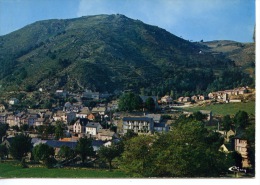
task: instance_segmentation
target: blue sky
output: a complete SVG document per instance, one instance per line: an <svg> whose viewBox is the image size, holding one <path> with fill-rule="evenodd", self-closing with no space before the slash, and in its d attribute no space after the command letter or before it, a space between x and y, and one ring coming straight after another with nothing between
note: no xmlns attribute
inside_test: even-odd
<svg viewBox="0 0 260 185"><path fill-rule="evenodd" d="M217 40L233 40L243 42L252 42L252 37L255 24L255 0L0 0L0 35L4 35L21 28L38 20L55 19L61 19L74 18L88 15L103 14L111 14L120 13L134 19L139 19L145 23L158 26L178 36L188 40L197 41L203 39L204 41Z"/></svg>

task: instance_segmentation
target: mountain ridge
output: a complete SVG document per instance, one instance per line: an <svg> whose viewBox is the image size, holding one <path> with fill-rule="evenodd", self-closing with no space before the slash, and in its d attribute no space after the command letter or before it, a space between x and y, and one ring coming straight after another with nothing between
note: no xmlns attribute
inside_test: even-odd
<svg viewBox="0 0 260 185"><path fill-rule="evenodd" d="M208 52L200 53L202 46L178 37L157 26L148 25L138 20L134 20L119 14L114 15L102 15L86 16L78 18L61 20L55 19L42 21L38 21L23 28L4 36L0 36L0 49L1 65L4 66L0 71L0 82L2 89L7 91L14 90L35 90L40 87L51 90L60 88L70 90L82 90L86 88L99 91L106 91L113 92L128 89L132 89L138 91L142 88L147 88L150 94L156 94L173 89L178 92L187 91L205 91L213 81L217 79L219 72L223 69L235 67L235 62L222 56L215 56ZM195 85L190 84L193 78L199 81L203 80L206 82L199 82ZM238 83L242 85L240 78Z"/></svg>

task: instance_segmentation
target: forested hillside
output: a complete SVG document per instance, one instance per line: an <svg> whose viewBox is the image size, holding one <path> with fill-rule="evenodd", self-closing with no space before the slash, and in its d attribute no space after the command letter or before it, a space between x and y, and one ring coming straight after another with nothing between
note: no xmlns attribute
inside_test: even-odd
<svg viewBox="0 0 260 185"><path fill-rule="evenodd" d="M203 93L220 89L226 89L246 85L254 85L254 80L237 66L235 62L223 55L214 55L210 52L204 52L202 45L190 42L174 35L159 27L148 25L138 20L134 20L118 14L116 15L97 15L65 20L49 20L37 22L4 36L0 36L0 91L34 91L41 87L45 90L52 91L59 89L63 89L71 91L80 91L86 88L93 90L113 92L132 89L137 92L143 90L145 94L160 95L172 91L176 95L186 93Z"/></svg>

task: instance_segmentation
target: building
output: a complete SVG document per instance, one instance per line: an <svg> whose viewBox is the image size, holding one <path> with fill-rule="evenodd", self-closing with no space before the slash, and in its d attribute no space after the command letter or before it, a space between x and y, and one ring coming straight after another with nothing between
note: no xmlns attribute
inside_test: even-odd
<svg viewBox="0 0 260 185"><path fill-rule="evenodd" d="M2 104L0 104L0 113L5 111L5 106Z"/></svg>
<svg viewBox="0 0 260 185"><path fill-rule="evenodd" d="M165 95L165 96L161 98L161 102L164 103L171 103L173 100L169 95Z"/></svg>
<svg viewBox="0 0 260 185"><path fill-rule="evenodd" d="M5 113L0 113L0 123L4 123L5 124L7 120L7 114Z"/></svg>
<svg viewBox="0 0 260 185"><path fill-rule="evenodd" d="M247 152L248 146L248 141L241 135L239 135L234 137L235 145L235 151L236 151L241 154L242 158L242 167L247 167L251 166L249 164L248 154Z"/></svg>
<svg viewBox="0 0 260 185"><path fill-rule="evenodd" d="M117 137L116 133L112 131L109 129L101 129L98 131L97 138L98 139L104 141L112 140L112 139Z"/></svg>
<svg viewBox="0 0 260 185"><path fill-rule="evenodd" d="M123 132L124 134L127 133L127 130L132 130L136 133L140 133L144 134L153 133L154 129L154 120L152 118L144 117L124 117L123 120Z"/></svg>
<svg viewBox="0 0 260 185"><path fill-rule="evenodd" d="M87 90L87 88L84 93L83 91L82 97L84 98L98 100L100 97L100 93L98 92L92 92L91 90Z"/></svg>
<svg viewBox="0 0 260 185"><path fill-rule="evenodd" d="M14 105L20 102L19 101L19 100L15 98L11 98L9 101L10 106L11 105Z"/></svg>
<svg viewBox="0 0 260 185"><path fill-rule="evenodd" d="M87 122L86 129L86 134L90 134L92 136L96 136L99 130L102 129L102 125L101 127L100 123L96 122L89 122L88 124Z"/></svg>
<svg viewBox="0 0 260 185"><path fill-rule="evenodd" d="M87 132L86 131L86 126L88 122L89 121L85 118L81 118L79 119L74 123L73 128L73 133L79 134Z"/></svg>
<svg viewBox="0 0 260 185"><path fill-rule="evenodd" d="M160 123L162 121L162 117L161 114L147 114L146 117L151 118L153 119L154 123Z"/></svg>
<svg viewBox="0 0 260 185"><path fill-rule="evenodd" d="M170 128L170 126L168 124L164 123L154 123L154 132L159 132L160 133L164 132L168 132Z"/></svg>

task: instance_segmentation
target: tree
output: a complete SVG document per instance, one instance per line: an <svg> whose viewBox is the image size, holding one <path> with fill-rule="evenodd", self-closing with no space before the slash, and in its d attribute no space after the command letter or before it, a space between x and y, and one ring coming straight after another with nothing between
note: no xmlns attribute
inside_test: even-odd
<svg viewBox="0 0 260 185"><path fill-rule="evenodd" d="M194 112L192 115L195 120L200 121L201 121L206 118L206 115L202 114L201 112L197 111L198 112Z"/></svg>
<svg viewBox="0 0 260 185"><path fill-rule="evenodd" d="M46 144L42 144L42 143L38 145L33 148L33 155L36 160L38 160L42 161L47 168L52 168L54 164L58 163L57 162L54 158L54 148L51 147Z"/></svg>
<svg viewBox="0 0 260 185"><path fill-rule="evenodd" d="M112 145L107 147L105 146L100 147L100 149L98 151L98 156L103 160L107 161L109 164L109 169L111 172L112 164L112 160L120 155L120 151L117 145L112 144Z"/></svg>
<svg viewBox="0 0 260 185"><path fill-rule="evenodd" d="M57 140L64 137L64 125L62 121L58 121L56 122L55 131L55 139Z"/></svg>
<svg viewBox="0 0 260 185"><path fill-rule="evenodd" d="M66 159L64 160L66 160L73 157L74 155L74 149L73 151L70 147L66 146L63 145L63 147L62 145L58 153L59 157L64 158Z"/></svg>
<svg viewBox="0 0 260 185"><path fill-rule="evenodd" d="M14 137L12 141L9 149L10 153L13 157L13 158L21 161L23 157L25 157L26 156L28 152L30 152L32 146L31 141L31 137L30 139L29 135L19 134Z"/></svg>
<svg viewBox="0 0 260 185"><path fill-rule="evenodd" d="M153 160L150 153L152 146L152 140L153 140L152 136L144 135L139 135L141 136L134 137L126 142L124 149L125 147L125 149L122 155L120 163L120 167L121 169L135 177L146 176L150 176L152 171L151 169L152 165L152 160Z"/></svg>
<svg viewBox="0 0 260 185"><path fill-rule="evenodd" d="M249 124L249 117L247 112L243 111L238 111L235 115L234 117L234 121L236 128L237 132L239 130L244 130Z"/></svg>
<svg viewBox="0 0 260 185"><path fill-rule="evenodd" d="M163 134L153 143L153 150L154 162L153 175L160 177L218 177L222 172L226 170L225 159L225 154L218 151L221 144L221 140L219 135L213 134L205 129L204 124L201 122L196 121L187 119L186 122L179 123L176 127L173 128L173 131Z"/></svg>
<svg viewBox="0 0 260 185"><path fill-rule="evenodd" d="M140 96L131 92L128 93L124 93L119 99L119 110L124 111L131 111L140 109L142 105L142 99L139 97Z"/></svg>
<svg viewBox="0 0 260 185"><path fill-rule="evenodd" d="M6 146L4 145L0 145L0 160L6 156L8 155L8 150Z"/></svg>
<svg viewBox="0 0 260 185"><path fill-rule="evenodd" d="M219 147L223 142L223 140L219 134L207 130L204 126L203 122L196 121L194 118L182 118L180 122L169 132L151 136L145 136L145 135L133 137L132 139L126 141L123 154L122 154L120 168L126 172L134 176L155 177L218 177L228 169L226 155L222 152L219 151Z"/></svg>
<svg viewBox="0 0 260 185"><path fill-rule="evenodd" d="M6 135L6 131L8 130L9 126L8 124L4 124L0 123L0 139L2 139L2 137Z"/></svg>
<svg viewBox="0 0 260 185"><path fill-rule="evenodd" d="M225 115L223 118L223 128L225 131L229 131L231 128L232 124L232 120L230 116L231 115Z"/></svg>
<svg viewBox="0 0 260 185"><path fill-rule="evenodd" d="M79 154L82 160L82 163L84 163L87 157L93 156L94 155L94 151L92 145L92 140L91 138L83 137L85 138L80 138L77 143L76 148L75 150L77 154Z"/></svg>
<svg viewBox="0 0 260 185"><path fill-rule="evenodd" d="M43 161L49 157L52 156L54 156L54 149L46 144L40 143L40 144L35 146L33 149L33 155L36 160L40 160Z"/></svg>
<svg viewBox="0 0 260 185"><path fill-rule="evenodd" d="M24 124L21 126L21 130L26 131L30 130L29 129L29 125L28 124Z"/></svg>
<svg viewBox="0 0 260 185"><path fill-rule="evenodd" d="M145 103L145 107L150 111L154 111L155 109L155 103L152 97L150 97L146 99Z"/></svg>

